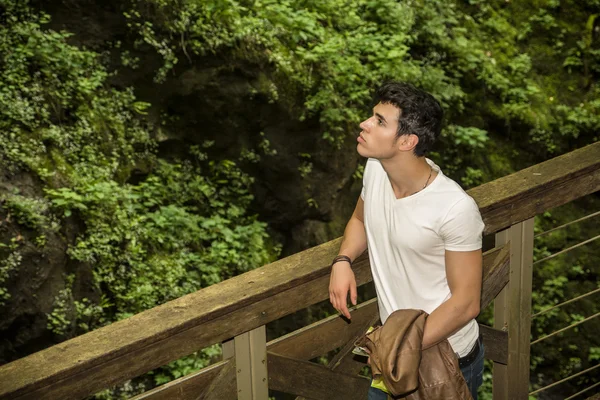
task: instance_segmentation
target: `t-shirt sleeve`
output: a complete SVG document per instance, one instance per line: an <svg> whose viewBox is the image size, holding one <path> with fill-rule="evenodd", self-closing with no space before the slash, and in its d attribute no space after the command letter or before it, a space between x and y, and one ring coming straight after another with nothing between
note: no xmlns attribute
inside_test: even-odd
<svg viewBox="0 0 600 400"><path fill-rule="evenodd" d="M443 240L445 249L452 251L470 251L477 250L482 248L482 235L484 226L478 206L471 197L465 197L457 202L449 211L443 221L440 229L440 233Z"/></svg>
<svg viewBox="0 0 600 400"><path fill-rule="evenodd" d="M366 192L364 184L363 185L361 192L361 195L360 195L363 201L365 200L365 194Z"/></svg>

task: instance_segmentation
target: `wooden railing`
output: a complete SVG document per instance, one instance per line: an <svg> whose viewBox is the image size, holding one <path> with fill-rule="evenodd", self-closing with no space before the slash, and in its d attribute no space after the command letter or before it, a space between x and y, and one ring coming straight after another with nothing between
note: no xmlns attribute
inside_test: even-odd
<svg viewBox="0 0 600 400"><path fill-rule="evenodd" d="M316 399L365 399L369 381L357 374L364 364L354 359L351 352L353 340L377 319L376 300L372 299L352 309L352 323L335 315L266 344L265 324L328 298L329 263L339 250L339 238L154 308L113 324L67 341L0 367L0 399L80 399L137 376L216 343L223 343L223 361L140 395L135 399L267 399L268 388ZM475 188L469 191L479 205L485 225L485 234L495 234L496 247L484 254L484 280L482 296L482 309L494 300L494 327L481 326L486 348L486 357L493 360L494 399L526 399L529 385L529 350L531 311L531 285L533 250L533 217L547 210L600 190L600 143L596 143ZM353 264L358 286L371 281L367 254L363 255ZM327 367L309 360L341 347Z"/></svg>

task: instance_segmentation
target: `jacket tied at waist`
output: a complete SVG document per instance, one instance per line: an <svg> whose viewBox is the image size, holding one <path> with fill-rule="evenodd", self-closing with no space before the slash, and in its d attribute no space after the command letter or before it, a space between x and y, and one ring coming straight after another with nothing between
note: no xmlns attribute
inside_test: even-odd
<svg viewBox="0 0 600 400"><path fill-rule="evenodd" d="M458 359L447 339L425 350L421 350L424 327L428 314L422 310L404 309L393 312L388 318L383 326L377 328L359 339L355 345L365 348L370 355L371 368L374 378L382 377L388 391L394 396L403 396L407 400L467 400L472 398L459 366Z"/></svg>

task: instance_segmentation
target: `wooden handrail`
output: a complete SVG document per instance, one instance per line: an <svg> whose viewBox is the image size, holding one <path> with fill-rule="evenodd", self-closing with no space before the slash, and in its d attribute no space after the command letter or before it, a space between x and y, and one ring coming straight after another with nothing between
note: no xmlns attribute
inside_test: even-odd
<svg viewBox="0 0 600 400"><path fill-rule="evenodd" d="M0 367L0 399L48 399L85 396L148 371L199 349L262 325L327 298L329 263L339 248L340 238L326 243L143 312L132 317L67 341ZM480 207L486 227L485 232L491 233L583 196L600 190L600 143L596 143L473 189L469 191ZM363 254L355 264L358 284L363 284L371 280L367 257Z"/></svg>
<svg viewBox="0 0 600 400"><path fill-rule="evenodd" d="M479 186L468 191L478 204L485 224L485 234L491 234L540 214L550 209L567 203L578 198L600 190L600 141L592 144Z"/></svg>
<svg viewBox="0 0 600 400"><path fill-rule="evenodd" d="M274 353L301 360L309 360L325 354L346 344L354 342L353 337L358 333L363 333L364 329L360 330L361 326L377 314L377 299L375 298L351 308L352 324L336 315L331 316L271 341L266 346L269 353ZM226 365L226 361L207 367L202 370L161 386L137 396L133 400L155 400L176 398L180 400L189 400L198 399L197 395ZM481 309L486 308L497 294L507 283L509 274L507 254L509 245L486 252L483 257L484 281ZM480 325L486 349L486 358L505 364L507 359L507 348L508 336L506 332Z"/></svg>

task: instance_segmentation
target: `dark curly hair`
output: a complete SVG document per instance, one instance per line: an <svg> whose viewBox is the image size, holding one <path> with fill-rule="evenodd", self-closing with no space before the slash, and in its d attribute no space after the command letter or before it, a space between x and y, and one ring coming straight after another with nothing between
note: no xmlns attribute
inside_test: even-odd
<svg viewBox="0 0 600 400"><path fill-rule="evenodd" d="M425 155L432 147L440 133L442 124L443 110L438 101L430 94L408 83L391 81L385 83L377 89L374 98L374 105L379 103L386 104L391 104L400 109L398 124L397 137L408 134L414 134L420 139L414 150L415 155L419 157Z"/></svg>

